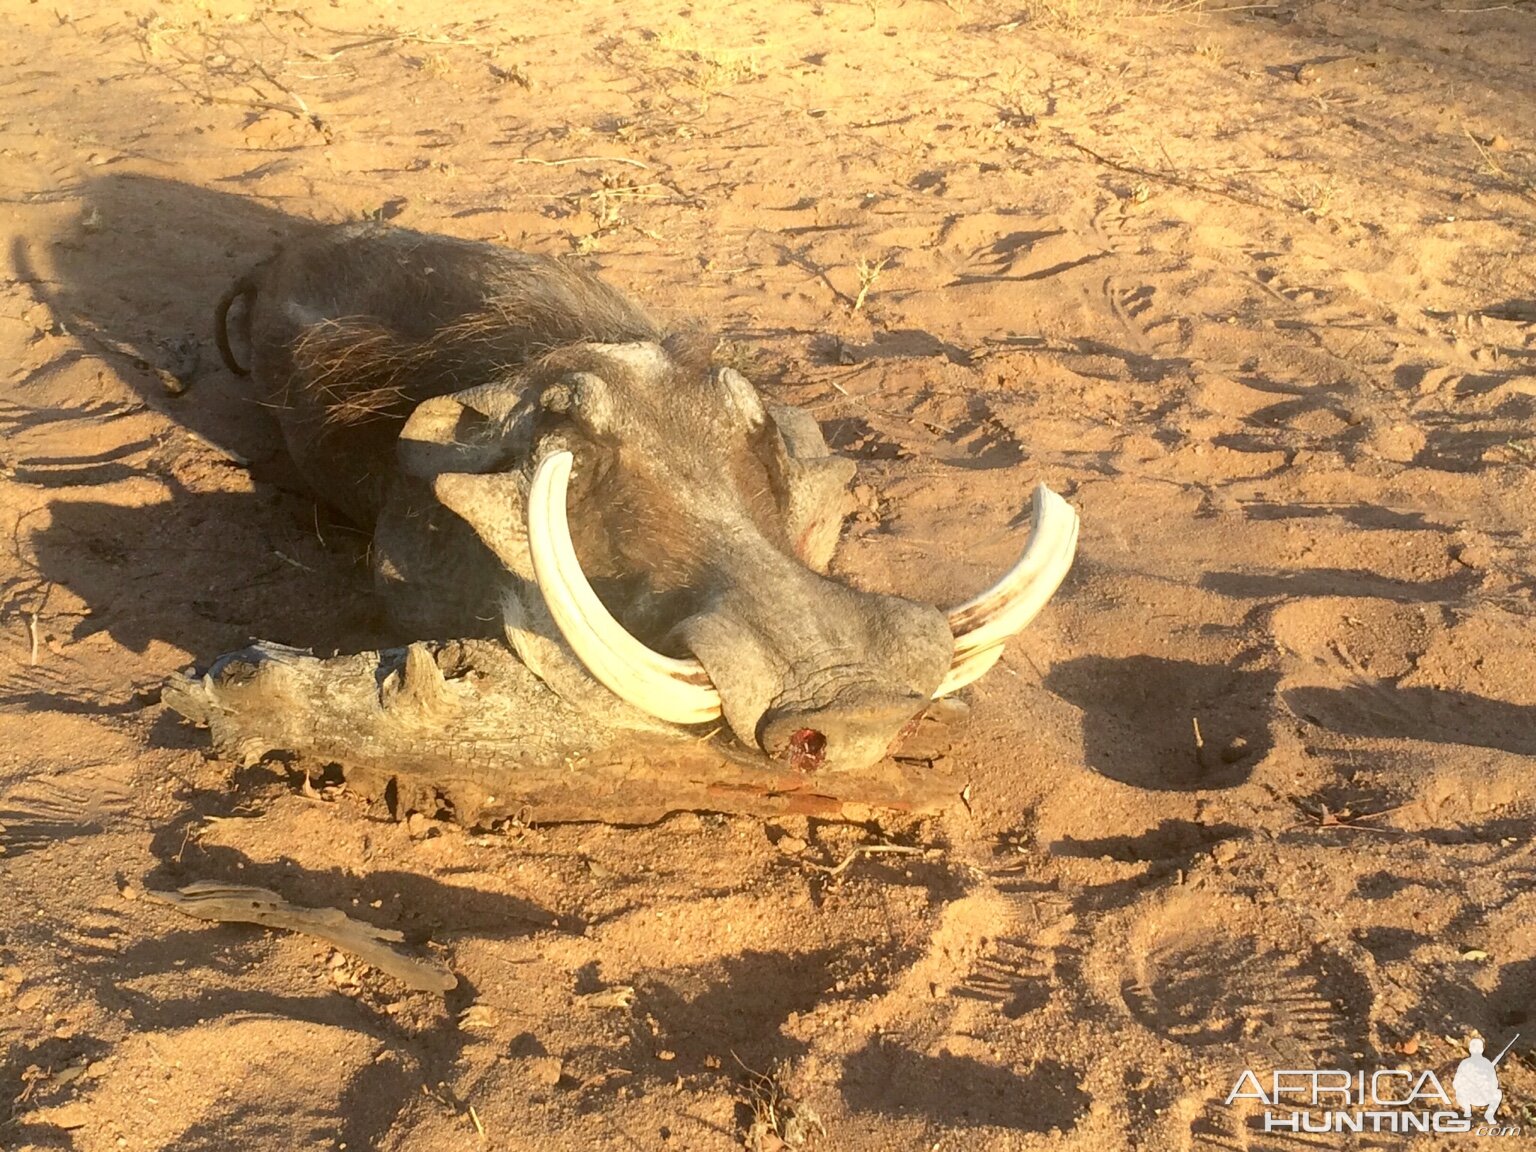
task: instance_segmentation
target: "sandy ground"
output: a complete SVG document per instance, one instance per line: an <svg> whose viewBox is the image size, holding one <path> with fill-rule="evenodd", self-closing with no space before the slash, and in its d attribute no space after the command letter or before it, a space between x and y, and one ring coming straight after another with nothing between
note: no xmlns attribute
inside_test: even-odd
<svg viewBox="0 0 1536 1152"><path fill-rule="evenodd" d="M1525 1147L1536 1132L1536 540L1536 9L1375 0L1151 10L1116 0L668 3L537 5L172 0L135 5L0 4L0 206L8 254L0 294L0 1146L54 1149L728 1149L750 1137L754 1072L768 1074L824 1149L1402 1148L1402 1137L1265 1136L1224 1100L1240 1069L1411 1067L1450 1076L1472 1032L1503 1047L1504 1118L1525 1138L1417 1137L1414 1148ZM531 827L493 834L387 821L344 792L306 798L280 767L234 769L156 701L166 675L258 637L320 648L364 648L378 636L359 541L298 488L264 419L212 351L212 302L295 219L367 216L588 259L663 315L704 317L754 353L765 389L812 409L861 468L861 501L836 568L850 580L945 603L973 592L1013 556L1030 485L1042 478L1071 497L1084 521L1079 564L1051 607L969 697L974 719L945 767L970 786L970 809L940 821L850 827L681 813L649 828ZM199 923L132 895L205 878L256 884L393 929L460 976L448 996L413 992L305 937ZM928 848L825 871L861 844Z"/></svg>

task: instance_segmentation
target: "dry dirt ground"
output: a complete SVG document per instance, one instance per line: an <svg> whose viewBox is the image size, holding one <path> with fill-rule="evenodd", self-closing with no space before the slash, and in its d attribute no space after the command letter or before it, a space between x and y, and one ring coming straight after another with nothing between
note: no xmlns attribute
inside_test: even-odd
<svg viewBox="0 0 1536 1152"><path fill-rule="evenodd" d="M0 6L0 376L0 1146L57 1149L720 1149L802 1138L824 1149L1402 1148L1402 1137L1264 1136L1223 1100L1242 1067L1453 1069L1471 1032L1503 1046L1504 1121L1526 1125L1524 1138L1417 1137L1415 1148L1526 1147L1536 1129L1536 539L1536 11L1529 0L1292 0L1162 11L1123 0L722 2L428 3L5 0ZM943 765L971 803L945 820L844 826L681 813L650 827L544 826L483 831L390 822L341 789L306 797L280 766L241 769L206 758L205 737L156 703L165 676L257 637L334 650L377 642L360 541L295 485L270 428L211 349L211 304L296 219L365 216L585 258L663 315L705 317L753 357L764 388L812 409L861 468L861 502L837 566L849 580L945 603L972 593L1012 557L1035 480L1067 493L1084 521L1079 563L1051 607L969 697L971 727ZM196 922L134 894L208 879L253 883L393 929L459 975L451 994L415 993L305 937ZM827 870L860 844L925 848Z"/></svg>

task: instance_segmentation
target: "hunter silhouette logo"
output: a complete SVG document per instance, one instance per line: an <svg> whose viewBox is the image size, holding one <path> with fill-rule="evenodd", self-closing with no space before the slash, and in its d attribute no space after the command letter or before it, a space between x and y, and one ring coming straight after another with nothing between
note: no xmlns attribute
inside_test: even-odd
<svg viewBox="0 0 1536 1152"><path fill-rule="evenodd" d="M1502 1094L1498 1086L1497 1066L1520 1036L1516 1035L1492 1061L1483 1056L1484 1042L1480 1037L1468 1040L1469 1055L1459 1064L1452 1083L1457 1102L1466 1117L1470 1117L1473 1111L1486 1109L1483 1117L1488 1124L1494 1123L1496 1111L1502 1099Z"/></svg>

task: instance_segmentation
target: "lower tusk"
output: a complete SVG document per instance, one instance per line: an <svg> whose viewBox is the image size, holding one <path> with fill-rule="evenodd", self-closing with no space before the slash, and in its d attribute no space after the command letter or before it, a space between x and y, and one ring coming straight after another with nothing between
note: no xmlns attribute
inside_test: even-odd
<svg viewBox="0 0 1536 1152"><path fill-rule="evenodd" d="M1022 557L996 585L947 613L955 642L955 654L950 670L934 694L935 698L951 693L979 678L1001 658L1004 643L1027 627L1043 608L1069 572L1075 555L1079 524L1077 514L1064 499L1043 485L1037 486L1033 496L1033 524Z"/></svg>
<svg viewBox="0 0 1536 1152"><path fill-rule="evenodd" d="M1005 649L1004 644L1000 643L991 647L974 651L963 656L958 654L932 698L939 699L956 691L979 679L999 661Z"/></svg>
<svg viewBox="0 0 1536 1152"><path fill-rule="evenodd" d="M677 724L701 724L720 717L722 701L698 661L674 659L655 652L630 635L600 601L582 570L571 540L566 505L573 456L568 450L548 454L537 467L528 493L528 537L535 579L554 622L573 651L595 678L624 700L658 719Z"/></svg>

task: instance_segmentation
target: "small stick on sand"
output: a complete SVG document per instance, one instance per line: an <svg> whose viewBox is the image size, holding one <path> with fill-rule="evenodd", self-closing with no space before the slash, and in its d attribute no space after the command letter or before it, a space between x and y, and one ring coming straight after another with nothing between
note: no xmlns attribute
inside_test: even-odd
<svg viewBox="0 0 1536 1152"><path fill-rule="evenodd" d="M307 122L329 142L331 138L330 130L323 120L316 114L299 94L278 80L258 61L252 61L253 68L269 83L292 101L294 108L284 108L278 106L279 110L286 111Z"/></svg>
<svg viewBox="0 0 1536 1152"><path fill-rule="evenodd" d="M30 642L30 664L34 666L39 663L40 637L39 630L39 615L35 611L28 614L27 623Z"/></svg>
<svg viewBox="0 0 1536 1152"><path fill-rule="evenodd" d="M1529 186L1523 184L1513 175L1495 161L1490 153L1464 124L1463 132L1473 144L1488 167L1496 174L1512 183L1519 194L1527 198L1536 199L1536 190Z"/></svg>
<svg viewBox="0 0 1536 1152"><path fill-rule="evenodd" d="M861 855L889 854L896 855L924 855L932 849L919 847L885 844L858 845L841 862L834 866L823 865L808 861L803 862L808 867L831 876L837 876L844 871Z"/></svg>
<svg viewBox="0 0 1536 1152"><path fill-rule="evenodd" d="M1268 208L1274 206L1254 196L1248 195L1228 185L1215 184L1184 176L1176 172L1161 172L1117 161L1071 139L1063 136L1062 143L1101 164L1118 171L1190 190L1223 197L1253 207Z"/></svg>
<svg viewBox="0 0 1536 1152"><path fill-rule="evenodd" d="M563 159L549 160L533 157L525 157L514 159L510 163L517 164L529 163L553 167L586 162L616 163L630 165L646 170L650 170L650 165L638 160L624 157L581 156Z"/></svg>
<svg viewBox="0 0 1536 1152"><path fill-rule="evenodd" d="M1207 767L1204 751L1204 743L1197 716L1192 716L1193 736L1197 763L1203 772Z"/></svg>
<svg viewBox="0 0 1536 1152"><path fill-rule="evenodd" d="M1474 136L1470 130L1463 126L1463 133L1472 143L1490 169L1499 175L1507 178L1509 174L1500 166L1496 163L1480 141Z"/></svg>

